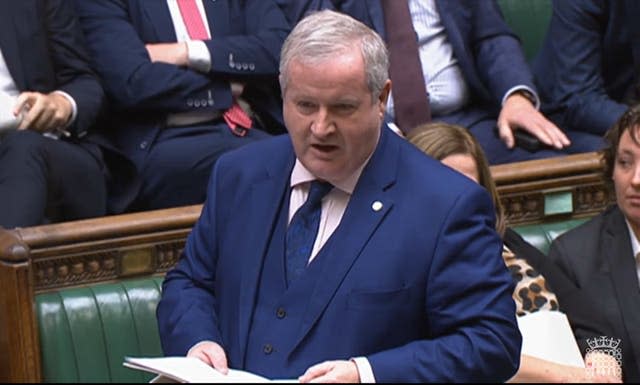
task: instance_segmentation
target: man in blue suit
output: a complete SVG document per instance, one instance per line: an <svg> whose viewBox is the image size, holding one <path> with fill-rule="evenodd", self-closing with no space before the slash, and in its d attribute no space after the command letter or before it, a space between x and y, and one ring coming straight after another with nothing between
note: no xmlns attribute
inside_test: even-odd
<svg viewBox="0 0 640 385"><path fill-rule="evenodd" d="M600 138L622 115L631 103L640 102L640 23L640 3L636 0L553 0L553 12L546 38L540 51L533 63L533 68L543 101L542 109L554 120L563 127Z"/></svg>
<svg viewBox="0 0 640 385"><path fill-rule="evenodd" d="M0 132L0 225L7 228L31 226L56 221L70 220L104 215L106 211L106 187L100 150L86 141L86 136L96 121L103 107L104 93L98 79L90 69L82 35L72 4L63 0L26 0L19 2L8 1L0 3Z"/></svg>
<svg viewBox="0 0 640 385"><path fill-rule="evenodd" d="M391 2L408 1L412 20L419 44L420 56L431 107L432 119L460 125L467 127L482 145L490 163L494 164L549 157L589 151L601 145L600 141L594 144L591 138L583 136L580 132L561 130L536 109L540 104L533 77L517 37L506 23L495 0L390 0ZM332 8L348 14L365 23L385 37L386 31L383 2L388 0L326 0L331 2ZM406 133L410 128L399 127ZM393 117L393 104L389 112Z"/></svg>
<svg viewBox="0 0 640 385"><path fill-rule="evenodd" d="M150 209L203 202L211 166L222 153L273 134L284 132L281 114L281 99L277 85L279 50L290 28L280 8L271 0L230 1L176 0L77 0L76 4L95 69L102 79L113 108L107 130L96 139L109 151L107 155L111 168L110 211L115 212ZM230 120L228 111L241 111L243 118L237 121Z"/></svg>
<svg viewBox="0 0 640 385"><path fill-rule="evenodd" d="M401 382L506 381L518 368L521 337L516 326L511 277L501 259L501 239L494 229L494 210L487 192L464 176L440 164L382 125L391 84L388 78L389 61L384 42L374 31L347 15L327 10L308 16L296 26L283 46L279 76L284 100L284 118L290 134L255 143L223 155L214 167L203 212L189 237L179 264L166 274L157 315L164 354L194 356L224 372L230 367L248 370L270 378L296 378L301 381L338 382ZM312 187L320 181L328 182L333 186L322 201L317 234L313 236L299 277L291 277L290 231Z"/></svg>

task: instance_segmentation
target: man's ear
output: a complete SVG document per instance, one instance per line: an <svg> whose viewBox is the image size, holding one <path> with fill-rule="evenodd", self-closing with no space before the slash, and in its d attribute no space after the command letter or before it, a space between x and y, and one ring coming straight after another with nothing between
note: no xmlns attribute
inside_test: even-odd
<svg viewBox="0 0 640 385"><path fill-rule="evenodd" d="M379 97L379 101L384 105L386 106L389 96L391 89L392 84L390 79L387 79L387 80L384 85Z"/></svg>

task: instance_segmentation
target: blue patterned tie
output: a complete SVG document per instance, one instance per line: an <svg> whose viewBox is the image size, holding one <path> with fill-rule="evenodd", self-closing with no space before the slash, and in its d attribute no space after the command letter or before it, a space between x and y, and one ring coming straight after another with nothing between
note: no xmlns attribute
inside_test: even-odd
<svg viewBox="0 0 640 385"><path fill-rule="evenodd" d="M321 199L334 187L329 183L315 180L311 182L308 197L304 204L296 211L288 227L286 238L286 270L287 284L289 284L297 278L302 275L308 263L315 240L317 236L321 214Z"/></svg>

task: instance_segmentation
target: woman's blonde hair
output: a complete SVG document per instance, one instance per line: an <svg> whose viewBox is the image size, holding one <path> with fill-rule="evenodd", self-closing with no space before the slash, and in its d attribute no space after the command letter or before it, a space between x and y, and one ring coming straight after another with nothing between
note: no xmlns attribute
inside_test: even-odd
<svg viewBox="0 0 640 385"><path fill-rule="evenodd" d="M479 184L483 186L489 193L493 201L496 211L496 230L503 236L506 226L503 207L500 201L498 193L490 171L489 165L483 150L478 142L467 129L461 126L442 122L432 122L417 127L408 134L407 139L418 148L428 155L440 161L449 156L454 155L469 155L474 159L479 177Z"/></svg>

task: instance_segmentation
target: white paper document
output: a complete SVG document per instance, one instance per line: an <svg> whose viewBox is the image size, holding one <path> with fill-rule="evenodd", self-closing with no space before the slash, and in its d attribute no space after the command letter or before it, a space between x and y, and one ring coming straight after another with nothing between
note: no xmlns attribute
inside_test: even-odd
<svg viewBox="0 0 640 385"><path fill-rule="evenodd" d="M584 367L584 362L568 320L565 314L559 311L539 311L523 316L517 317L518 325L523 338L522 351L520 353L562 364L580 367Z"/></svg>
<svg viewBox="0 0 640 385"><path fill-rule="evenodd" d="M125 357L123 365L130 368L158 374L151 382L158 383L176 382L185 383L247 383L270 382L297 382L297 380L272 380L246 371L230 369L227 375L223 374L197 358L187 357L171 357L143 358Z"/></svg>

